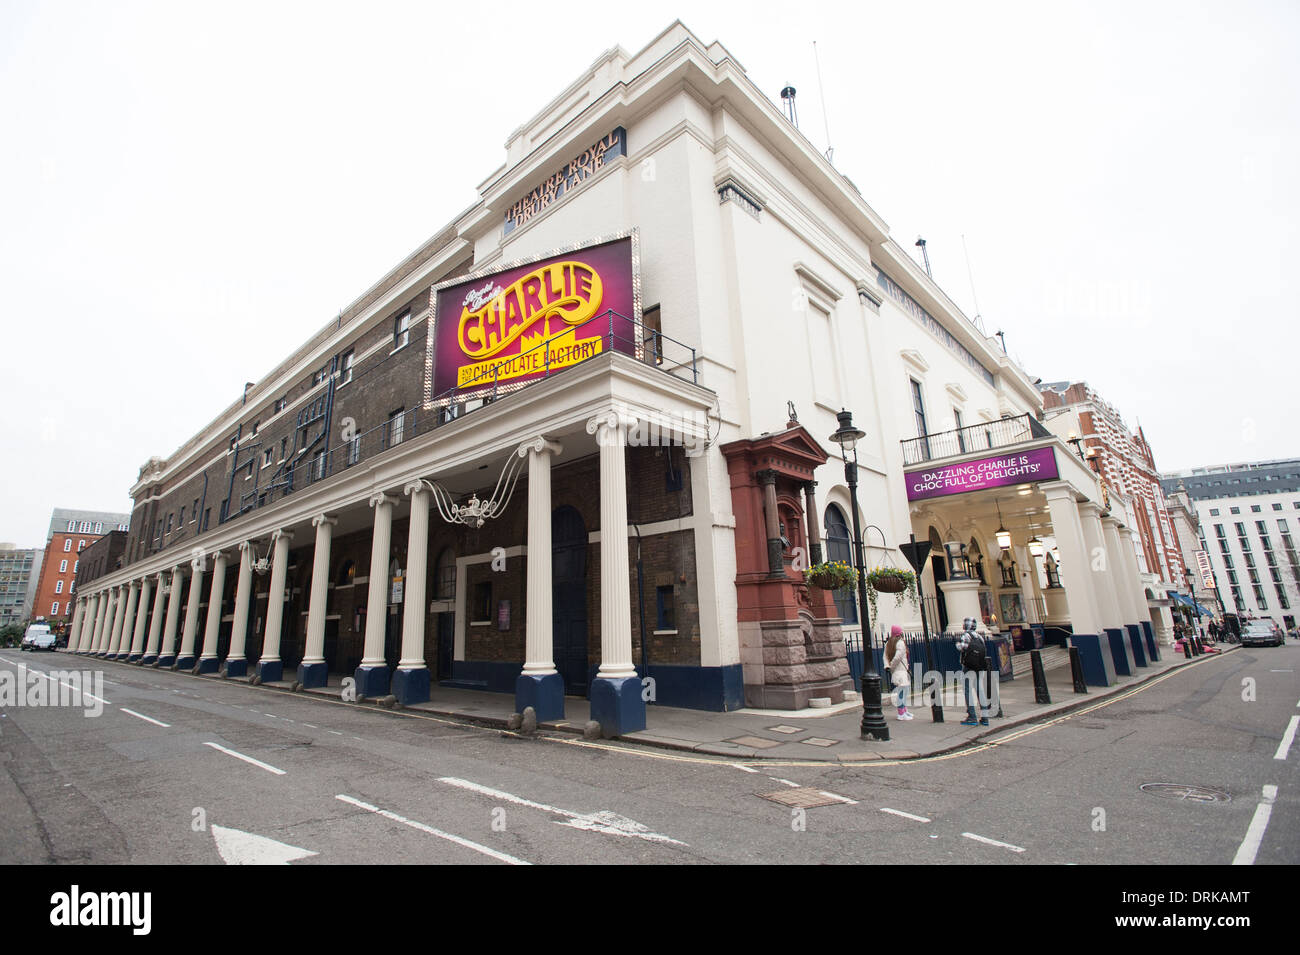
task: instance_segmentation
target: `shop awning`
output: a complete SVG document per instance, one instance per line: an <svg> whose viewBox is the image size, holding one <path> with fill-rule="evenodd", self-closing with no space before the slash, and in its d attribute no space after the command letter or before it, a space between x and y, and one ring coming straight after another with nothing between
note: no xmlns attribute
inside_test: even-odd
<svg viewBox="0 0 1300 955"><path fill-rule="evenodd" d="M1214 615L1211 611L1189 597L1175 591L1167 591L1168 596L1178 604L1189 607L1203 615L1210 616Z"/></svg>

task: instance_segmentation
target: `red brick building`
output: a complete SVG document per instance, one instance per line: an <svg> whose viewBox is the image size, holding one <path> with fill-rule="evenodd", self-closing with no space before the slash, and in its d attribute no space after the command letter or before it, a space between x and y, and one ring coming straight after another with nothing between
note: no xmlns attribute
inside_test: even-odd
<svg viewBox="0 0 1300 955"><path fill-rule="evenodd" d="M126 530L130 519L129 514L55 508L52 515L32 613L33 618L42 617L53 625L66 623L71 619L76 577L81 551L114 530Z"/></svg>

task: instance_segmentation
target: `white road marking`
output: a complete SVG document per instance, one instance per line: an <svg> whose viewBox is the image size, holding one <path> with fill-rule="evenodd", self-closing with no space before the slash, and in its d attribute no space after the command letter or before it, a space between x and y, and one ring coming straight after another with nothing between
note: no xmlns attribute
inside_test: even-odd
<svg viewBox="0 0 1300 955"><path fill-rule="evenodd" d="M734 768L743 772L754 774L760 772L756 769L737 764L732 764Z"/></svg>
<svg viewBox="0 0 1300 955"><path fill-rule="evenodd" d="M226 748L214 742L209 742L205 741L203 745L210 747L263 769L278 775L285 775L287 772L251 757Z"/></svg>
<svg viewBox="0 0 1300 955"><path fill-rule="evenodd" d="M333 730L328 731L335 735L340 735L340 736L344 735L342 732Z"/></svg>
<svg viewBox="0 0 1300 955"><path fill-rule="evenodd" d="M831 792L818 790L818 792L825 797L834 799L848 805L858 805L857 801Z"/></svg>
<svg viewBox="0 0 1300 955"><path fill-rule="evenodd" d="M928 823L933 821L929 818L899 810L886 807L881 807L879 811L895 815L923 823Z"/></svg>
<svg viewBox="0 0 1300 955"><path fill-rule="evenodd" d="M1298 727L1300 727L1300 715L1293 715L1290 720L1287 728L1274 756L1274 760L1286 760L1289 750L1295 739Z"/></svg>
<svg viewBox="0 0 1300 955"><path fill-rule="evenodd" d="M285 865L294 860L319 855L314 851L303 849L262 836L212 824L211 829L218 853L227 865Z"/></svg>
<svg viewBox="0 0 1300 955"><path fill-rule="evenodd" d="M609 834L634 837L651 841L684 846L688 844L651 831L643 825L632 820L609 811L599 811L592 813L579 813L551 806L455 777L442 777L439 781L452 786L516 804L565 817L567 821L561 824L575 828Z"/></svg>
<svg viewBox="0 0 1300 955"><path fill-rule="evenodd" d="M771 779L790 787L799 788L801 784L789 780L777 777L768 777Z"/></svg>
<svg viewBox="0 0 1300 955"><path fill-rule="evenodd" d="M318 728L318 727L312 724L304 723L302 725L309 728L314 728L312 729Z"/></svg>
<svg viewBox="0 0 1300 955"><path fill-rule="evenodd" d="M529 862L460 837L434 828L364 802L346 795L340 794L334 797L340 801L398 822L425 833L454 843L512 865L532 865Z"/></svg>
<svg viewBox="0 0 1300 955"><path fill-rule="evenodd" d="M1005 848L1018 853L1022 853L1026 851L1024 848L968 832L961 833L967 838L986 844L998 847Z"/></svg>
<svg viewBox="0 0 1300 955"><path fill-rule="evenodd" d="M121 706L120 711L145 721L164 728L170 728L171 724L166 723L144 715Z"/></svg>
<svg viewBox="0 0 1300 955"><path fill-rule="evenodd" d="M1253 865L1268 823L1277 793L1277 785L1264 785L1262 789L1262 800L1258 805L1247 832L1233 860L1232 865Z"/></svg>

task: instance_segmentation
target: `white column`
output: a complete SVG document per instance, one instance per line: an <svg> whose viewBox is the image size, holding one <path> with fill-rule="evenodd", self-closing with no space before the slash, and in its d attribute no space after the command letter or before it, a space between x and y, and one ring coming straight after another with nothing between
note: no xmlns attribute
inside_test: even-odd
<svg viewBox="0 0 1300 955"><path fill-rule="evenodd" d="M240 563L237 580L231 640L226 661L226 672L228 676L243 676L246 672L246 640L252 585L252 544L246 541L239 544L240 554Z"/></svg>
<svg viewBox="0 0 1300 955"><path fill-rule="evenodd" d="M262 677L274 681L282 677L280 652L289 548L293 536L291 532L277 529L272 535L273 556L268 596L267 617L262 656L259 665Z"/></svg>
<svg viewBox="0 0 1300 955"><path fill-rule="evenodd" d="M120 587L113 587L111 591L109 608L101 638L100 653L106 655L111 651L113 636L115 629L120 635L121 615L122 605Z"/></svg>
<svg viewBox="0 0 1300 955"><path fill-rule="evenodd" d="M107 649L109 656L116 656L121 643L122 630L125 622L126 599L127 595L125 586L119 586L116 590L116 602L113 619L113 626Z"/></svg>
<svg viewBox="0 0 1300 955"><path fill-rule="evenodd" d="M1105 629L1095 601L1089 579L1090 556L1087 551L1083 529L1073 489L1065 482L1051 482L1040 486L1046 495L1053 526L1053 533L1062 556L1059 571L1069 610L1071 626L1075 633L1101 635Z"/></svg>
<svg viewBox="0 0 1300 955"><path fill-rule="evenodd" d="M616 410L593 417L586 425L588 433L597 435L600 463L600 494L601 662L596 679L622 679L637 676L632 660L631 624L626 495L627 491L625 454L627 430L634 422Z"/></svg>
<svg viewBox="0 0 1300 955"><path fill-rule="evenodd" d="M1131 529L1120 525L1117 529L1123 561L1123 574L1131 621L1140 627L1143 621L1149 621L1145 595L1139 575Z"/></svg>
<svg viewBox="0 0 1300 955"><path fill-rule="evenodd" d="M1090 555L1089 563L1091 586L1096 598L1103 622L1103 627L1122 630L1124 621L1116 595L1112 570L1119 555L1110 551L1107 547L1100 519L1101 506L1092 501L1083 501L1078 506L1085 542Z"/></svg>
<svg viewBox="0 0 1300 955"><path fill-rule="evenodd" d="M204 559L201 553L194 555L191 562L190 584L185 616L182 629L181 643L177 661L178 666L185 669L190 669L194 667L195 647L199 611L202 594L202 583L204 571Z"/></svg>
<svg viewBox="0 0 1300 955"><path fill-rule="evenodd" d="M139 586L138 581L132 580L129 585L126 607L120 639L114 652L119 656L125 656L129 654L130 644L134 629L135 619L138 614L138 606Z"/></svg>
<svg viewBox="0 0 1300 955"><path fill-rule="evenodd" d="M175 660L176 641L179 617L180 600L184 577L183 569L178 566L172 570L167 606L166 618L161 651L159 658L160 664L170 666Z"/></svg>
<svg viewBox="0 0 1300 955"><path fill-rule="evenodd" d="M215 672L219 661L218 652L219 632L223 603L227 557L225 551L218 551L213 556L213 572L211 580L202 649L199 662L200 672Z"/></svg>
<svg viewBox="0 0 1300 955"><path fill-rule="evenodd" d="M147 619L148 615L147 606L149 602L151 593L151 582L149 576L141 578L138 602L138 610L134 623L133 638L130 650L129 658L136 661L143 653Z"/></svg>
<svg viewBox="0 0 1300 955"><path fill-rule="evenodd" d="M332 529L337 523L337 518L324 514L314 517L312 523L315 528L315 541L307 626L306 644L302 665L306 667L323 667L326 663L323 654L324 650L325 628L328 599L328 580L332 539ZM306 685L324 685L323 681L309 683L301 678L304 670L300 670L300 680Z"/></svg>
<svg viewBox="0 0 1300 955"><path fill-rule="evenodd" d="M1122 627L1133 624L1131 594L1127 578L1128 570L1123 551L1123 545L1119 537L1117 520L1109 515L1101 517L1101 522L1112 586Z"/></svg>
<svg viewBox="0 0 1300 955"><path fill-rule="evenodd" d="M528 501L526 603L526 640L524 673L538 676L556 673L553 650L552 563L552 504L551 475L552 457L561 453L561 445L539 438L520 447L517 454L528 457ZM625 542L625 535L616 535ZM604 555L602 551L602 580ZM602 542L605 537L602 524Z"/></svg>
<svg viewBox="0 0 1300 955"><path fill-rule="evenodd" d="M98 605L89 648L89 652L93 654L98 653L107 614L110 595L109 591L103 590L98 593Z"/></svg>
<svg viewBox="0 0 1300 955"><path fill-rule="evenodd" d="M402 648L399 669L410 670L425 668L424 645L426 613L428 535L431 493L421 481L408 484L404 490L411 500L408 536L406 584L404 591Z"/></svg>
<svg viewBox="0 0 1300 955"><path fill-rule="evenodd" d="M145 662L156 660L159 652L164 614L165 584L165 572L160 571L156 576L156 587L150 622L146 652L143 658Z"/></svg>
<svg viewBox="0 0 1300 955"><path fill-rule="evenodd" d="M366 623L363 656L361 668L386 667L385 650L385 630L387 614L388 580L389 576L393 499L380 493L372 496L369 502L374 509L374 520L366 613Z"/></svg>
<svg viewBox="0 0 1300 955"><path fill-rule="evenodd" d="M75 652L84 652L88 637L88 629L93 622L95 611L95 595L91 594L82 598L84 605L82 616L76 635Z"/></svg>
<svg viewBox="0 0 1300 955"><path fill-rule="evenodd" d="M69 629L68 652L76 652L79 637L79 631L84 614L85 604L84 598L78 597L75 602L73 617Z"/></svg>

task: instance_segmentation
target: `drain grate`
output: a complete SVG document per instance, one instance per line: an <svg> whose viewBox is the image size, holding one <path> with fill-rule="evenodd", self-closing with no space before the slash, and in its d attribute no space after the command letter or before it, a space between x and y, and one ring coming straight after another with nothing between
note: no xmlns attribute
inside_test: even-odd
<svg viewBox="0 0 1300 955"><path fill-rule="evenodd" d="M756 794L761 798L794 808L811 808L845 803L844 797L835 797L809 787L798 787L770 793L762 793Z"/></svg>
<svg viewBox="0 0 1300 955"><path fill-rule="evenodd" d="M1231 796L1225 792L1205 787L1182 784L1160 783L1147 783L1140 786L1140 790L1148 794L1185 802L1200 803L1225 803L1231 801Z"/></svg>

